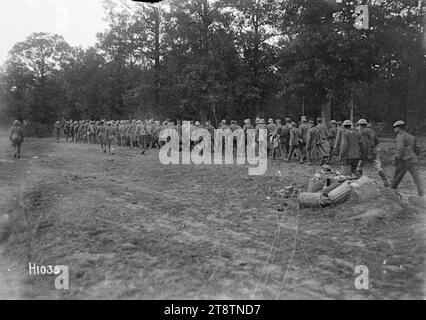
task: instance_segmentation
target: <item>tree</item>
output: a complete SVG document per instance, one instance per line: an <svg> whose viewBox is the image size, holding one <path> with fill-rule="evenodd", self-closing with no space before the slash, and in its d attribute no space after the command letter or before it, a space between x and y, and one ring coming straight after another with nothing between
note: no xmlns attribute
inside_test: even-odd
<svg viewBox="0 0 426 320"><path fill-rule="evenodd" d="M28 37L25 41L16 43L10 52L10 58L6 65L6 83L9 85L5 88L11 95L20 98L25 93L26 97L31 99L31 107L25 113L25 117L29 116L34 123L48 123L56 118L56 111L57 105L52 104L50 97L56 96L60 90L57 85L56 79L61 69L67 62L71 47L65 41L62 36L43 33L34 33ZM24 116L21 112L20 117Z"/></svg>

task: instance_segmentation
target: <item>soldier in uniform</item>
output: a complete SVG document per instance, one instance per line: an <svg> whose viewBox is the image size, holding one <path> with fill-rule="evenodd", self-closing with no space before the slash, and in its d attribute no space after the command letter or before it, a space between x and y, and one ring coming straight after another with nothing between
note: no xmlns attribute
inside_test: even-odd
<svg viewBox="0 0 426 320"><path fill-rule="evenodd" d="M364 157L365 151L365 145L360 133L357 131L352 129L353 124L351 120L347 120L343 123L344 131L342 135L342 142L339 157L343 161L345 170L344 174L348 176L354 173L359 179L362 175L359 167L361 159Z"/></svg>
<svg viewBox="0 0 426 320"><path fill-rule="evenodd" d="M58 120L55 125L56 142L58 143L60 142L62 127L60 122Z"/></svg>
<svg viewBox="0 0 426 320"><path fill-rule="evenodd" d="M310 128L310 126L307 121L307 118L303 116L301 119L301 123L299 129L299 135L301 140L300 147L301 154L302 154L300 162L302 165L307 158L307 151L306 149L308 132Z"/></svg>
<svg viewBox="0 0 426 320"><path fill-rule="evenodd" d="M374 165L379 175L383 182L385 187L390 187L390 183L382 167L380 156L377 154L376 149L379 143L377 136L373 130L368 127L368 122L364 119L360 119L358 122L359 132L364 141L365 149L365 156L362 160L361 167L363 167L372 162Z"/></svg>
<svg viewBox="0 0 426 320"><path fill-rule="evenodd" d="M407 171L411 174L413 180L417 187L418 194L420 197L424 197L424 187L417 167L418 165L418 157L420 154L420 150L417 144L416 138L410 134L405 129L406 125L404 121L398 121L393 125L394 131L397 135L396 144L395 167L395 171L391 187L393 189L397 189L400 183Z"/></svg>
<svg viewBox="0 0 426 320"><path fill-rule="evenodd" d="M295 122L291 123L292 127L290 130L289 150L288 157L285 162L290 162L293 155L296 152L300 161L302 158L299 147L301 139L300 138L299 131Z"/></svg>
<svg viewBox="0 0 426 320"><path fill-rule="evenodd" d="M151 141L152 143L151 147L153 148L155 147L159 148L160 146L159 141L159 137L162 129L161 126L161 122L159 121L155 121L154 124L152 137Z"/></svg>
<svg viewBox="0 0 426 320"><path fill-rule="evenodd" d="M21 155L21 147L24 140L24 136L22 127L20 126L20 122L17 120L15 120L10 130L9 139L12 144L12 148L14 149L14 158L15 158L19 159Z"/></svg>
<svg viewBox="0 0 426 320"><path fill-rule="evenodd" d="M115 155L114 154L114 149L113 147L116 142L116 137L117 133L116 130L117 130L113 122L111 121L109 122L108 122L106 127L105 130L105 139L108 149L109 154ZM107 150L103 151L106 152L106 151Z"/></svg>
<svg viewBox="0 0 426 320"><path fill-rule="evenodd" d="M229 127L232 132L237 131L235 130L241 129L241 126L237 124L237 121L233 120L232 119L231 123L230 127Z"/></svg>
<svg viewBox="0 0 426 320"><path fill-rule="evenodd" d="M328 139L329 134L328 131L327 127L322 123L322 118L317 118L317 126L319 133L320 138L318 146L319 149L321 149L321 153L325 155L323 157L321 160L321 165L322 165L327 162L330 155L330 145Z"/></svg>
<svg viewBox="0 0 426 320"><path fill-rule="evenodd" d="M90 121L89 123L88 130L89 139L89 143L94 144L96 143L96 138L95 123L94 121Z"/></svg>
<svg viewBox="0 0 426 320"><path fill-rule="evenodd" d="M247 130L252 129L254 129L253 125L252 127L251 121L250 119L246 119L244 122L243 130L246 135L247 131Z"/></svg>
<svg viewBox="0 0 426 320"><path fill-rule="evenodd" d="M101 147L101 151L105 153L106 153L106 149L105 126L104 122L100 121L98 127L97 125L97 130L96 135L99 143Z"/></svg>
<svg viewBox="0 0 426 320"><path fill-rule="evenodd" d="M268 151L270 154L270 158L273 159L274 159L276 155L274 151L273 150L273 141L275 133L277 128L274 122L274 119L270 118L268 121L267 130L268 143L267 145Z"/></svg>
<svg viewBox="0 0 426 320"><path fill-rule="evenodd" d="M74 123L74 140L72 141L77 142L78 142L78 137L79 127L79 123L80 122L76 121Z"/></svg>
<svg viewBox="0 0 426 320"><path fill-rule="evenodd" d="M136 120L132 120L132 122L130 125L129 129L130 145L132 148L136 148L138 144L137 129L137 124Z"/></svg>
<svg viewBox="0 0 426 320"><path fill-rule="evenodd" d="M63 133L63 134L65 138L65 141L68 142L68 141L70 130L68 121L65 121L64 123L63 130L64 128Z"/></svg>
<svg viewBox="0 0 426 320"><path fill-rule="evenodd" d="M146 124L143 122L139 120L136 125L136 135L139 147L141 148L141 154L143 154L145 153L148 141L148 134L146 128Z"/></svg>
<svg viewBox="0 0 426 320"><path fill-rule="evenodd" d="M280 137L281 145L281 146L283 153L282 155L286 158L288 157L290 140L291 120L290 118L286 118L285 121L285 123L282 128Z"/></svg>
<svg viewBox="0 0 426 320"><path fill-rule="evenodd" d="M323 159L326 155L323 151L325 151L323 149L319 147L321 143L320 131L317 126L314 125L314 121L310 120L309 123L310 127L308 131L307 138L306 146L308 162L308 165L313 165L315 161L316 162L320 160L322 161Z"/></svg>
<svg viewBox="0 0 426 320"><path fill-rule="evenodd" d="M228 127L227 122L226 120L222 120L220 125L219 128L220 129L224 130L229 129L229 125Z"/></svg>
<svg viewBox="0 0 426 320"><path fill-rule="evenodd" d="M116 139L117 143L117 147L121 147L121 126L120 121L116 120L118 121L115 121L116 134L117 134Z"/></svg>

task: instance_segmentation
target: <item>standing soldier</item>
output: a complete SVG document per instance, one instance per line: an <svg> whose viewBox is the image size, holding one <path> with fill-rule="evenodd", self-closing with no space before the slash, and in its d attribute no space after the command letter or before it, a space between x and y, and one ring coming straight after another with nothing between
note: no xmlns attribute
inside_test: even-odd
<svg viewBox="0 0 426 320"><path fill-rule="evenodd" d="M73 140L74 142L78 142L78 135L79 125L78 121L75 121L74 124L74 138Z"/></svg>
<svg viewBox="0 0 426 320"><path fill-rule="evenodd" d="M136 120L132 120L132 123L130 124L129 131L130 141L130 145L132 148L136 148L138 143L137 130L137 124Z"/></svg>
<svg viewBox="0 0 426 320"><path fill-rule="evenodd" d="M149 119L146 124L147 142L147 146L151 148L152 146L152 137L154 129L154 124L153 119Z"/></svg>
<svg viewBox="0 0 426 320"><path fill-rule="evenodd" d="M337 127L337 121L335 120L331 120L331 127L328 133L328 139L330 146L330 161L332 157L332 156L334 152L334 147L336 140L338 128Z"/></svg>
<svg viewBox="0 0 426 320"><path fill-rule="evenodd" d="M101 120L97 128L97 132L96 135L99 143L101 147L101 151L105 153L106 153L106 139L105 134L106 136L105 129L105 124Z"/></svg>
<svg viewBox="0 0 426 320"><path fill-rule="evenodd" d="M152 137L151 141L152 143L151 147L153 148L155 147L159 148L160 144L159 143L159 138L161 131L161 125L160 121L155 121L154 124Z"/></svg>
<svg viewBox="0 0 426 320"><path fill-rule="evenodd" d="M136 125L136 135L139 147L141 148L141 154L144 154L146 149L148 140L148 136L145 123L139 120Z"/></svg>
<svg viewBox="0 0 426 320"><path fill-rule="evenodd" d="M95 129L94 122L92 121L90 121L88 126L88 130L89 142L91 144L95 144L96 142ZM105 120L104 121L105 123Z"/></svg>
<svg viewBox="0 0 426 320"><path fill-rule="evenodd" d="M290 137L291 123L291 119L286 117L284 126L282 128L280 137L281 145L283 151L283 155L286 159L288 157L289 149Z"/></svg>
<svg viewBox="0 0 426 320"><path fill-rule="evenodd" d="M301 119L301 123L299 129L299 133L301 141L300 148L301 154L302 154L300 162L302 165L307 158L307 149L306 151L307 141L308 132L310 128L310 127L307 121L306 117L303 116Z"/></svg>
<svg viewBox="0 0 426 320"><path fill-rule="evenodd" d="M231 123L230 127L229 127L232 132L237 131L235 130L241 129L241 126L237 124L237 121L233 120L232 119Z"/></svg>
<svg viewBox="0 0 426 320"><path fill-rule="evenodd" d="M351 120L347 120L343 123L344 131L342 137L342 142L340 150L340 158L344 163L344 175L350 176L353 172L359 179L362 175L359 167L361 159L364 157L365 151L365 145L360 133L357 131L352 129L353 124Z"/></svg>
<svg viewBox="0 0 426 320"><path fill-rule="evenodd" d="M72 120L71 121L71 141L74 142L75 142L75 126L76 122Z"/></svg>
<svg viewBox="0 0 426 320"><path fill-rule="evenodd" d="M115 121L116 135L116 142L117 146L121 146L121 142L120 127L120 121L118 120Z"/></svg>
<svg viewBox="0 0 426 320"><path fill-rule="evenodd" d="M105 130L105 139L108 149L109 154L115 155L114 154L114 149L113 147L116 142L116 128L112 121L108 122L106 127ZM107 150L103 151L106 152L106 151Z"/></svg>
<svg viewBox="0 0 426 320"><path fill-rule="evenodd" d="M322 118L317 118L317 127L319 131L320 139L319 143L318 148L321 149L321 153L325 155L323 157L321 160L321 165L322 165L327 162L330 155L330 145L328 139L329 134L328 131L327 127L322 123Z"/></svg>
<svg viewBox="0 0 426 320"><path fill-rule="evenodd" d="M82 123L79 130L80 132L80 142L82 143L86 143L87 130L87 126L86 121L82 121Z"/></svg>
<svg viewBox="0 0 426 320"><path fill-rule="evenodd" d="M125 121L123 120L121 121L120 122L119 129L120 133L120 137L121 141L120 143L121 147L125 147L126 145L125 128Z"/></svg>
<svg viewBox="0 0 426 320"><path fill-rule="evenodd" d="M267 129L267 133L268 143L267 143L269 154L270 152L270 158L273 159L275 158L275 154L273 151L273 141L275 133L277 128L274 122L274 119L270 118L268 121Z"/></svg>
<svg viewBox="0 0 426 320"><path fill-rule="evenodd" d="M292 157L295 151L297 154L300 161L302 158L300 151L299 145L301 140L299 135L299 131L295 122L291 123L292 127L290 130L289 150L288 157L285 162L290 162Z"/></svg>
<svg viewBox="0 0 426 320"><path fill-rule="evenodd" d="M273 143L275 147L278 143L278 145L274 150L273 152L276 159L282 158L283 153L284 154L282 145L281 144L281 132L283 128L283 126L281 120L282 119L276 119L276 127L275 131L273 135Z"/></svg>
<svg viewBox="0 0 426 320"><path fill-rule="evenodd" d="M66 143L68 140L69 134L70 128L69 130L69 125L68 121L65 121L64 123L63 130L63 134L65 138Z"/></svg>
<svg viewBox="0 0 426 320"><path fill-rule="evenodd" d="M207 121L205 127L205 129L209 132L211 141L211 151L213 154L214 150L214 144L215 132L215 128L212 126L211 121Z"/></svg>
<svg viewBox="0 0 426 320"><path fill-rule="evenodd" d="M221 125L220 123L219 129L220 129L224 130L229 129L229 125L228 127L227 122L226 120L222 120Z"/></svg>
<svg viewBox="0 0 426 320"><path fill-rule="evenodd" d="M311 119L309 122L310 127L308 131L307 138L306 149L307 151L308 165L312 165L319 160L323 161L323 158L327 155L323 152L324 150L318 146L322 145L321 144L320 130L315 126L313 121Z"/></svg>
<svg viewBox="0 0 426 320"><path fill-rule="evenodd" d="M377 154L376 149L379 143L377 136L373 130L368 127L368 122L364 119L358 120L359 131L364 141L365 149L365 154L364 159L362 159L361 167L369 163L373 162L376 169L379 175L383 182L385 187L391 187L388 179L382 168L380 156Z"/></svg>
<svg viewBox="0 0 426 320"><path fill-rule="evenodd" d="M24 136L23 131L18 120L15 120L10 130L9 140L10 140L12 144L12 148L14 149L14 158L15 158L19 159L21 155L21 147L24 140Z"/></svg>
<svg viewBox="0 0 426 320"><path fill-rule="evenodd" d="M244 122L243 130L245 134L247 134L247 130L251 129L255 129L254 128L251 124L251 120L250 119L246 119Z"/></svg>
<svg viewBox="0 0 426 320"><path fill-rule="evenodd" d="M125 146L130 146L130 125L129 120L126 120L124 124L124 130L125 142Z"/></svg>
<svg viewBox="0 0 426 320"><path fill-rule="evenodd" d="M55 125L56 142L58 143L60 142L61 134L62 127L60 122L58 120Z"/></svg>
<svg viewBox="0 0 426 320"><path fill-rule="evenodd" d="M398 121L393 125L394 131L397 135L395 162L395 172L391 188L396 190L407 171L409 171L412 177L415 184L416 184L419 197L424 197L424 189L422 181L417 167L418 165L418 157L420 154L420 150L417 144L416 138L410 134L404 129L406 125L404 121Z"/></svg>

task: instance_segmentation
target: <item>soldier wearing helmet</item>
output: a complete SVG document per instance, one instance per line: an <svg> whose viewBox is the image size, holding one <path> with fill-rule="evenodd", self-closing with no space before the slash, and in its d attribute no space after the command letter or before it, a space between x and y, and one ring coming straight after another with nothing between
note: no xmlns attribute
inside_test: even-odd
<svg viewBox="0 0 426 320"><path fill-rule="evenodd" d="M418 157L420 154L420 150L417 144L416 138L410 134L405 129L406 125L404 121L398 121L393 124L394 131L397 135L395 161L395 172L391 187L393 189L397 189L406 172L409 171L417 187L418 194L420 197L424 197L424 187L417 167L418 165Z"/></svg>
<svg viewBox="0 0 426 320"><path fill-rule="evenodd" d="M352 128L353 124L351 120L347 120L343 122L344 131L342 137L342 142L339 155L341 160L344 162L344 175L350 176L352 173L359 177L363 176L359 168L361 159L364 157L365 151L365 145L360 133Z"/></svg>
<svg viewBox="0 0 426 320"><path fill-rule="evenodd" d="M56 121L55 126L55 132L56 138L56 142L59 143L61 138L62 125L61 125L60 121Z"/></svg>
<svg viewBox="0 0 426 320"><path fill-rule="evenodd" d="M362 158L361 167L366 167L369 163L373 163L379 175L383 182L385 187L389 187L390 185L389 181L384 171L383 170L380 157L377 153L377 147L379 143L377 136L373 130L368 127L368 122L364 119L360 119L357 124L358 126L358 130L364 142L365 148L365 154L363 160Z"/></svg>

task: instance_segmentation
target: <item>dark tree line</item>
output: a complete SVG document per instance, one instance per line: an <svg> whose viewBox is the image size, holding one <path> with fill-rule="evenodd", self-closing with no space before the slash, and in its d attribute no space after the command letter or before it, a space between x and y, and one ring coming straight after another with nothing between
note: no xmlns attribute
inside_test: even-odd
<svg viewBox="0 0 426 320"><path fill-rule="evenodd" d="M245 118L266 117L298 117L304 114L312 118L320 116L341 120L350 116L352 106L355 116L388 125L398 118L406 119L414 130L426 130L426 67L425 5L422 0L389 0L345 1L341 5L332 0L168 0L157 6L127 1L107 0L104 7L109 27L97 36L97 44L86 50L70 47L60 35L35 33L13 47L0 73L0 110L3 119L25 119L42 127L62 119L164 119L171 118L219 121L223 118L240 120ZM361 3L370 5L370 30L359 30L354 27L354 8Z"/></svg>

